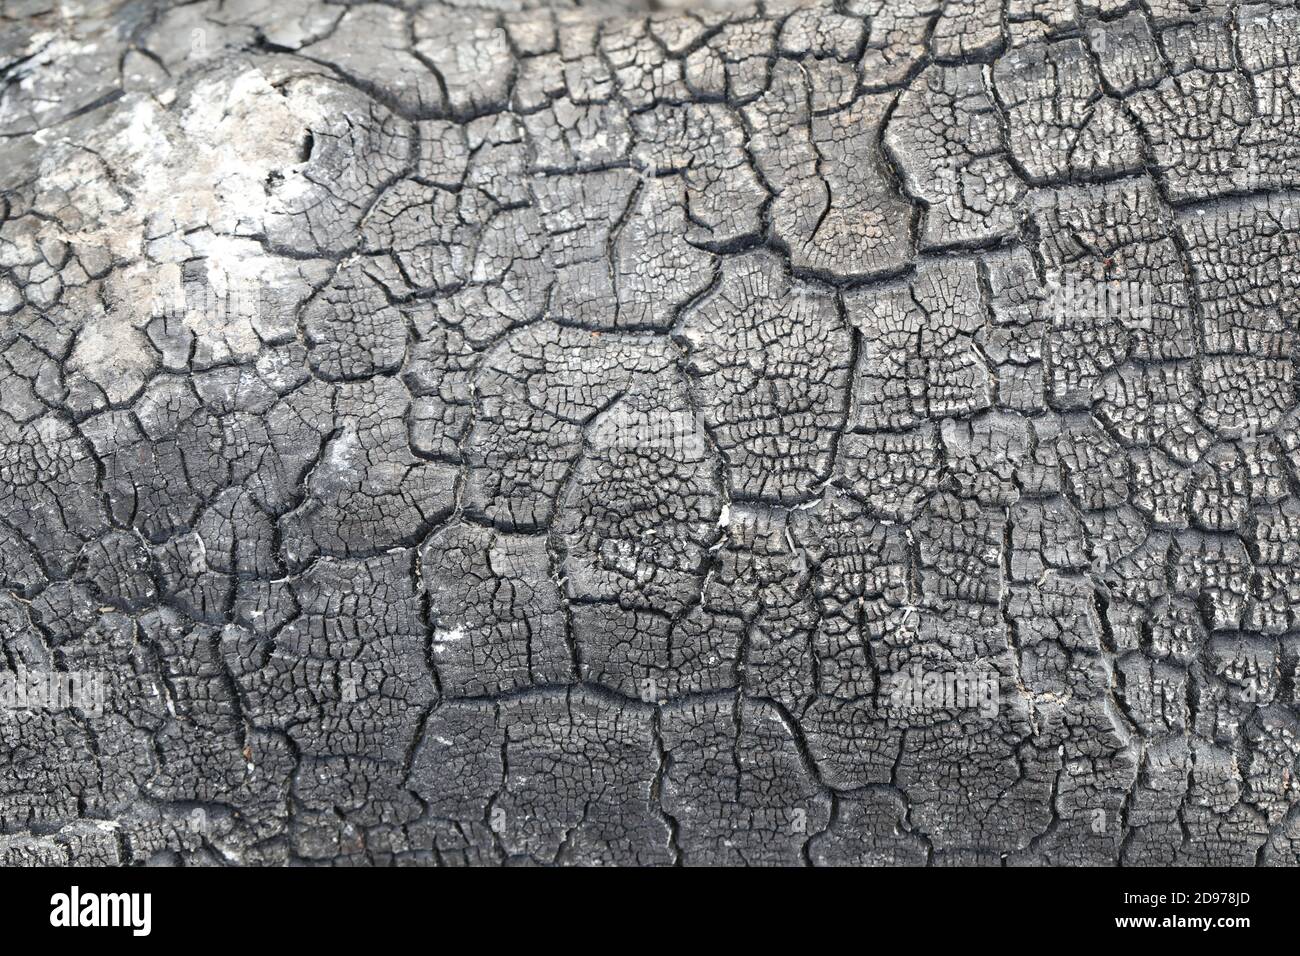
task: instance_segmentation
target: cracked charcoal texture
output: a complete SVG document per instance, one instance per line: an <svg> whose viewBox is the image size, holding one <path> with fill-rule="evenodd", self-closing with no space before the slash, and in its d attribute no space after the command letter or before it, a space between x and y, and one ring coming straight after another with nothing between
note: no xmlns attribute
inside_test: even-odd
<svg viewBox="0 0 1300 956"><path fill-rule="evenodd" d="M0 712L0 864L1297 865L1300 850L1300 6L1223 0L870 0L679 3L477 0L323 3L316 0L0 0L0 675L56 671L103 675L104 705ZM899 697L902 677L978 674L991 702Z"/></svg>

